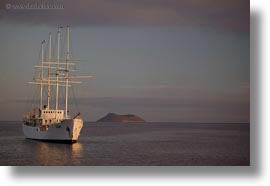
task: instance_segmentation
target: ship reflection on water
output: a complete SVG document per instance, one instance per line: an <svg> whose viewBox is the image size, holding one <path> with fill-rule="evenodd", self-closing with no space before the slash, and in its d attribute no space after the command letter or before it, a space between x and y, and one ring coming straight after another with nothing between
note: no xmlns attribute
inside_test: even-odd
<svg viewBox="0 0 270 186"><path fill-rule="evenodd" d="M37 142L35 144L37 151L37 164L42 165L60 165L58 166L65 165L76 165L81 164L81 160L83 155L83 145L79 143L72 144L59 144L49 143Z"/></svg>
<svg viewBox="0 0 270 186"><path fill-rule="evenodd" d="M72 153L73 157L76 158L81 158L82 156L83 147L82 144L78 143L73 144L71 145Z"/></svg>

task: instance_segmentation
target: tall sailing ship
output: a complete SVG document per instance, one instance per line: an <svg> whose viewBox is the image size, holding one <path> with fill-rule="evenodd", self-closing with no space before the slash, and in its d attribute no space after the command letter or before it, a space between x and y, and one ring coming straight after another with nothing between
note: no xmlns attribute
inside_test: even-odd
<svg viewBox="0 0 270 186"><path fill-rule="evenodd" d="M34 67L38 69L38 76L34 77L32 82L28 82L39 86L40 95L39 96L39 106L34 106L31 112L24 114L22 129L23 127L23 132L26 138L35 140L52 142L69 143L73 143L77 142L81 130L83 126L83 120L81 117L79 112L72 117L69 113L69 88L75 83L81 83L81 82L73 80L77 78L90 78L94 76L77 76L74 74L76 70L76 61L70 60L70 27L67 26L66 34L67 36L65 60L60 58L61 28L63 27L58 27L57 34L57 54L56 58L52 58L52 33L49 34L48 52L48 56L46 55L44 50L45 40L41 41L41 64ZM59 104L59 89L66 91L63 99L64 101L64 105ZM53 102L53 105L51 98L55 98Z"/></svg>

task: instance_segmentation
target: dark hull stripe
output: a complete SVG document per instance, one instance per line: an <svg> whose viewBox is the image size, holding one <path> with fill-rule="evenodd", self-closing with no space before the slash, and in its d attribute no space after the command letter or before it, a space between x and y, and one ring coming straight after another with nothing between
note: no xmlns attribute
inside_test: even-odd
<svg viewBox="0 0 270 186"><path fill-rule="evenodd" d="M53 143L57 143L68 144L72 144L77 142L77 140L55 140L41 139L37 139L27 138L25 139L31 140L44 142Z"/></svg>

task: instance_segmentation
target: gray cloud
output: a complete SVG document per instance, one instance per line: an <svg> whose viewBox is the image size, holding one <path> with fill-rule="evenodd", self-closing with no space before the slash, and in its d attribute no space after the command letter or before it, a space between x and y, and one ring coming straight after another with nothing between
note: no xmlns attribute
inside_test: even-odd
<svg viewBox="0 0 270 186"><path fill-rule="evenodd" d="M154 112L154 117L159 118L159 114L164 117L159 119L166 121L166 114L170 118L177 118L176 121L207 121L214 122L218 121L225 122L249 122L249 100L248 96L244 98L238 97L223 97L215 96L213 97L204 97L182 98L151 98L129 97L106 97L84 98L80 98L77 100L80 105L90 106L91 108L104 110L102 111L106 112L115 112L119 111L124 112L134 112L139 113L146 118L153 119L153 114Z"/></svg>
<svg viewBox="0 0 270 186"><path fill-rule="evenodd" d="M249 122L250 114L250 110L249 89L250 91L249 83L244 82L239 84L239 86L226 91L215 94L204 93L195 89L188 89L182 94L177 97L141 97L137 96L129 97L125 96L113 97L92 97L78 98L70 101L70 105L77 104L84 108L82 112L102 116L109 112L131 113L135 114L138 113L149 121L156 119L156 121L183 121L206 122ZM168 86L154 86L148 88L160 91ZM27 100L17 100L16 103L25 103ZM28 103L36 102L38 105L38 100L28 100ZM179 87L182 93L184 89ZM148 87L143 87L141 88L145 89Z"/></svg>
<svg viewBox="0 0 270 186"><path fill-rule="evenodd" d="M23 0L3 0L0 5L0 19L10 23L35 24L40 24L61 25L66 24L86 26L97 25L113 26L117 25L136 26L193 26L210 27L228 30L232 31L249 32L249 20L250 8L249 1L243 0L165 0L91 0L87 1L79 0L60 0L56 1L48 0ZM25 9L21 10L7 9L5 7L7 3L12 5L32 3L32 4L37 2L41 2L49 4L64 4L64 10L29 10Z"/></svg>

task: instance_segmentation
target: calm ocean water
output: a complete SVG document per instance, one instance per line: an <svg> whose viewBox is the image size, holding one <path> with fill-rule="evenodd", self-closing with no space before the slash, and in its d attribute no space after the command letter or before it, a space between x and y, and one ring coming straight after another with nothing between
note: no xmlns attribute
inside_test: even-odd
<svg viewBox="0 0 270 186"><path fill-rule="evenodd" d="M64 165L158 165L240 165L250 165L250 129L249 124L214 124L153 123L85 123L78 143L74 144L58 144L32 141L24 139L21 128L20 122L0 122L0 165L55 165L59 166Z"/></svg>

